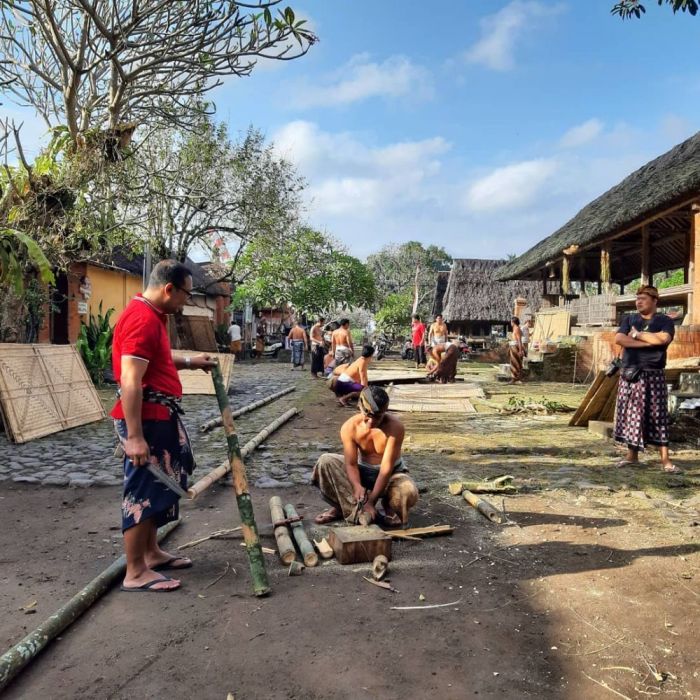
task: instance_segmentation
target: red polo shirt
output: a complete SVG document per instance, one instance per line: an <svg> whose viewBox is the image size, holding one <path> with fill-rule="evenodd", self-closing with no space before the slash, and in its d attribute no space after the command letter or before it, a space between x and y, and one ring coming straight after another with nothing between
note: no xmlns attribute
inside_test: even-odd
<svg viewBox="0 0 700 700"><path fill-rule="evenodd" d="M173 396L182 397L182 389L177 370L173 362L166 324L166 315L139 294L130 301L114 328L112 351L113 370L115 379L119 384L121 376L121 361L124 356L135 357L147 361L148 365L141 385ZM169 420L169 411L167 407L144 401L142 411L142 420ZM125 418L120 400L118 400L111 413L112 417L121 419Z"/></svg>
<svg viewBox="0 0 700 700"><path fill-rule="evenodd" d="M413 346L418 346L422 344L424 339L426 329L425 324L419 321L412 321L412 342Z"/></svg>

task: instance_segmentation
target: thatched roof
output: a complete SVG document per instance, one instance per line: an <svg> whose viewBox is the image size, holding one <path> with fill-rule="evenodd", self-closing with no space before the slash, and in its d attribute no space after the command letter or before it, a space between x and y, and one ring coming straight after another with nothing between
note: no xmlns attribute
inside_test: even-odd
<svg viewBox="0 0 700 700"><path fill-rule="evenodd" d="M453 264L443 302L443 314L448 322L465 321L484 321L502 323L510 322L514 309L514 302L517 297L524 297L532 308L539 308L541 300L540 290L542 286L540 282L513 281L502 282L496 281L496 271L504 266L504 260L456 259Z"/></svg>
<svg viewBox="0 0 700 700"><path fill-rule="evenodd" d="M433 318L438 315L443 313L443 308L444 296L447 289L450 271L438 271L432 306L432 314Z"/></svg>
<svg viewBox="0 0 700 700"><path fill-rule="evenodd" d="M632 173L621 182L587 205L568 222L554 233L499 270L498 278L506 280L529 278L548 261L561 258L563 250L573 245L585 246L602 240L614 234L642 224L648 218L664 210L680 204L696 195L700 196L700 132Z"/></svg>

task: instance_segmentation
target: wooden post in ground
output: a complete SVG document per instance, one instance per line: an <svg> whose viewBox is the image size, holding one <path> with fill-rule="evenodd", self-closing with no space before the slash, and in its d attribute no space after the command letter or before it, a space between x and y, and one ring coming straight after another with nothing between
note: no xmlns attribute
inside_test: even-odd
<svg viewBox="0 0 700 700"><path fill-rule="evenodd" d="M641 282L641 286L646 286L651 284L650 265L650 242L649 229L647 225L643 225L641 231Z"/></svg>
<svg viewBox="0 0 700 700"><path fill-rule="evenodd" d="M218 403L221 411L224 430L227 441L229 462L231 466L234 490L241 519L241 526L251 571L255 596L264 596L270 592L265 565L254 516L252 501L249 493L245 468L242 460L240 447L230 406L220 367L217 363L212 369L212 375Z"/></svg>
<svg viewBox="0 0 700 700"><path fill-rule="evenodd" d="M300 519L290 524L295 541L304 560L304 564L308 567L313 567L317 565L318 561L318 556L315 551L306 534L302 521ZM299 517L293 505L287 504L284 508L284 512L287 518L292 519Z"/></svg>
<svg viewBox="0 0 700 700"><path fill-rule="evenodd" d="M272 522L275 536L281 561L287 566L296 559L296 552L288 531L286 524L274 525L283 521L287 518L286 517L280 497L272 496L269 502Z"/></svg>
<svg viewBox="0 0 700 700"><path fill-rule="evenodd" d="M692 326L700 323L700 212L699 204L691 205L690 248L689 272L688 274L691 287L691 291L688 296L688 312Z"/></svg>

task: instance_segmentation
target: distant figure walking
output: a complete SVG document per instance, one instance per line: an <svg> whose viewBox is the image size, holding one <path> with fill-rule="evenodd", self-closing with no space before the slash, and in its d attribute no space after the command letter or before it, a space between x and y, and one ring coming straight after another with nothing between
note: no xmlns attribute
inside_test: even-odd
<svg viewBox="0 0 700 700"><path fill-rule="evenodd" d="M304 352L308 345L308 337L305 329L300 326L298 321L295 320L292 328L287 337L290 343L291 353L292 370L299 366L303 371L305 362L305 356Z"/></svg>
<svg viewBox="0 0 700 700"><path fill-rule="evenodd" d="M617 466L635 465L639 463L639 450L648 445L658 446L664 472L673 474L682 472L670 460L668 446L669 442L667 396L667 389L664 369L666 365L667 349L674 337L675 328L671 317L656 312L658 301L658 290L652 286L643 286L637 291L636 298L637 313L625 316L615 338L616 343L623 348L622 366L617 398L614 440L627 446L627 456Z"/></svg>
<svg viewBox="0 0 700 700"><path fill-rule="evenodd" d="M511 371L511 383L516 384L522 383L523 369L523 361L524 351L522 339L522 331L520 327L520 319L514 315L511 320L512 326L512 340L509 341L509 355Z"/></svg>
<svg viewBox="0 0 700 700"><path fill-rule="evenodd" d="M426 364L425 349L425 344L426 326L421 320L420 315L414 313L411 327L412 337L412 344L416 369Z"/></svg>
<svg viewBox="0 0 700 700"><path fill-rule="evenodd" d="M321 316L311 329L310 333L311 349L311 373L314 378L319 378L319 374L323 375L324 367L325 346L323 334L323 326L326 320Z"/></svg>
<svg viewBox="0 0 700 700"><path fill-rule="evenodd" d="M240 326L232 319L228 331L230 342L230 351L238 361L242 348L242 338Z"/></svg>

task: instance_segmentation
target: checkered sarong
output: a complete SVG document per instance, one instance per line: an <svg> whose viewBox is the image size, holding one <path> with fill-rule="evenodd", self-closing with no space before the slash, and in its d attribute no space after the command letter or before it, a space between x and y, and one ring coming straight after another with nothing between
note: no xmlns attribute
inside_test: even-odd
<svg viewBox="0 0 700 700"><path fill-rule="evenodd" d="M669 442L668 432L668 402L664 369L648 369L642 371L637 382L629 382L621 377L619 382L616 409L614 436L615 440L633 449L644 449L645 445L667 446Z"/></svg>

